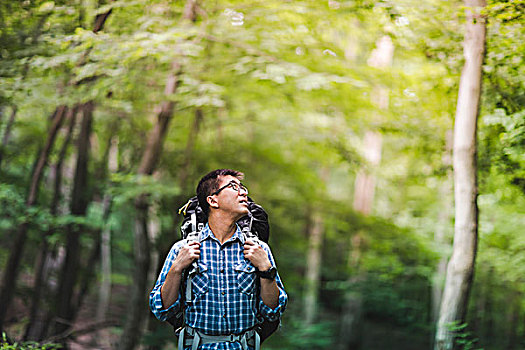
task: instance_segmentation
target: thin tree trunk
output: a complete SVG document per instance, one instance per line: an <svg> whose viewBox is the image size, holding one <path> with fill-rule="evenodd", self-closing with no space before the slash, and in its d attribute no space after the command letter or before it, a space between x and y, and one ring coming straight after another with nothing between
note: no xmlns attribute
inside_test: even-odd
<svg viewBox="0 0 525 350"><path fill-rule="evenodd" d="M375 189L375 176L368 171L362 170L356 175L353 209L365 215L369 215L371 212ZM377 132L367 131L365 135L364 144L365 142L365 157L370 165L370 166L375 167L379 165L381 157L382 139L381 134Z"/></svg>
<svg viewBox="0 0 525 350"><path fill-rule="evenodd" d="M159 236L161 226L158 214L158 205L150 205L149 207L148 238L150 242L156 242ZM149 283L153 283L158 275L158 271L157 268L161 261L158 249L152 249L152 252L150 256L150 265L148 273L148 279ZM143 327L143 332L146 332L157 329L159 323L150 312ZM153 345L146 348L148 350L159 350L160 347Z"/></svg>
<svg viewBox="0 0 525 350"><path fill-rule="evenodd" d="M102 233L100 249L101 253L101 282L99 292L96 315L96 323L101 323L106 321L108 309L110 305L111 289L111 229L109 223L105 220ZM109 334L104 330L100 330L98 337L97 344L103 346L102 341L108 338ZM104 202L113 200L110 196L106 194Z"/></svg>
<svg viewBox="0 0 525 350"><path fill-rule="evenodd" d="M493 344L494 334L494 320L495 316L494 309L494 295L499 292L495 290L496 286L494 282L495 274L494 269L491 265L488 270L487 275L487 279L485 285L485 297L483 327L483 335L485 342L489 345Z"/></svg>
<svg viewBox="0 0 525 350"><path fill-rule="evenodd" d="M2 162L4 153L7 146L9 142L11 134L11 131L14 124L17 112L17 108L16 106L12 106L12 110L9 118L7 122L2 140L2 144L0 150L0 169Z"/></svg>
<svg viewBox="0 0 525 350"><path fill-rule="evenodd" d="M73 300L73 295L78 273L80 258L80 235L83 229L77 225L69 225L66 240L66 255L63 267L61 272L58 292L57 297L57 319L55 323L54 335L59 334L67 330L70 326L74 317L76 306ZM77 160L71 200L71 215L84 216L86 212L91 196L88 184L88 166L90 142L89 143L92 128L92 124L94 104L90 101L81 106L82 120L79 134Z"/></svg>
<svg viewBox="0 0 525 350"><path fill-rule="evenodd" d="M106 219L105 221L102 233L101 248L101 273L102 279L99 291L99 301L98 301L96 317L98 323L102 322L106 320L106 313L109 306L109 302L111 293L111 229ZM118 137L113 137L110 142L110 147L108 157L108 169L110 173L115 173L118 169ZM112 199L107 193L104 198L104 203L109 203Z"/></svg>
<svg viewBox="0 0 525 350"><path fill-rule="evenodd" d="M312 325L317 316L318 310L318 300L320 280L321 256L322 244L324 227L324 220L320 212L314 210L312 214L312 223L308 232L309 238L309 244L306 267L305 289L306 289L304 297L304 307L305 325Z"/></svg>
<svg viewBox="0 0 525 350"><path fill-rule="evenodd" d="M87 263L83 268L84 272L80 281L77 296L75 304L73 320L81 308L94 279L96 275L96 271L95 267L101 256L103 248L107 252L110 248L109 244L106 246L103 244L105 232L110 228L106 226L95 232L95 241L92 247ZM102 165L99 170L95 172L98 179L105 179L107 174L105 168L112 172L116 172L117 164L116 159L118 150L115 146L116 144L112 141L115 137L111 136L107 143L107 147L104 153ZM102 202L102 222L107 224L111 211L113 199L107 192L103 197ZM111 278L111 269L106 274L103 282L104 286L107 290L107 295L106 310L109 304L109 298ZM93 334L90 338L90 344L95 347L100 338ZM112 130L113 132L119 124L113 124ZM103 323L107 320L102 320L101 323ZM106 330L102 328L101 331Z"/></svg>
<svg viewBox="0 0 525 350"><path fill-rule="evenodd" d="M352 350L361 348L363 323L362 325L363 309L363 298L360 285L363 279L363 270L361 267L361 260L363 240L363 232L359 231L352 236L351 243L351 248L348 261L348 268L354 273L347 281L348 289L345 294L345 299L342 310L340 341L339 348L343 350Z"/></svg>
<svg viewBox="0 0 525 350"><path fill-rule="evenodd" d="M349 290L346 293L342 312L343 316L341 320L340 337L340 347L342 350L359 349L361 346L363 326L362 324L363 310L363 297L360 289L360 284L364 278L364 270L359 266L360 260L363 237L363 232L356 232L352 238L352 249L350 252L349 259L351 271L355 274L348 279ZM364 215L368 215L371 213L375 189L375 176L368 171L363 170L358 173L355 181L354 210ZM365 135L365 157L372 168L378 167L381 159L381 154L382 136L377 132L368 131Z"/></svg>
<svg viewBox="0 0 525 350"><path fill-rule="evenodd" d="M87 263L83 268L84 272L79 283L79 289L76 300L75 314L80 309L87 294L92 280L94 279L96 270L94 268L101 255L104 228L95 232L95 241L92 247ZM117 151L112 141L113 137L112 135L107 143L107 146L103 154L103 161L101 166L95 172L97 179L104 179L107 177L107 173L106 169L112 170L116 170L116 164L108 164L110 159L114 162L117 155L114 153ZM107 193L101 197L103 197L102 204L103 215L102 220L104 223L108 221L111 211L112 203L112 197ZM119 125L113 122L111 136L118 126ZM93 344L95 344L96 340L92 338Z"/></svg>
<svg viewBox="0 0 525 350"><path fill-rule="evenodd" d="M27 232L29 225L26 221L19 228L14 239L13 245L10 250L10 254L8 260L4 273L2 283L2 291L0 295L0 331L3 331L3 325L8 307L11 303L13 294L16 286L16 282L18 274L18 269L23 252L27 236ZM54 145L57 134L66 113L66 107L62 106L56 109L52 119L52 123L45 146L42 150L32 173L30 186L26 201L26 208L33 206L37 201L39 186L46 163Z"/></svg>
<svg viewBox="0 0 525 350"><path fill-rule="evenodd" d="M486 21L480 13L485 6L485 0L465 0L467 20L464 47L465 64L461 75L456 113L454 133L454 157L455 211L455 231L452 255L448 265L444 292L436 334L435 350L446 350L453 349L455 337L449 326L454 323L464 324L465 320L467 305L473 277L475 260L477 249L478 222L477 191L476 138L477 121L481 89L482 67L484 56L486 28Z"/></svg>
<svg viewBox="0 0 525 350"><path fill-rule="evenodd" d="M483 344L483 323L485 311L486 287L484 281L480 279L485 277L478 277L478 282L474 284L472 288L471 303L474 305L473 312L469 317L470 323L469 325L472 330L479 338ZM434 337L434 333L432 336Z"/></svg>
<svg viewBox="0 0 525 350"><path fill-rule="evenodd" d="M75 318L77 313L80 309L87 294L89 289L90 283L94 278L96 270L94 268L97 262L100 258L102 237L102 231L100 230L95 233L95 240L88 258L86 266L84 268L83 278L80 280L79 285L77 297L74 303L73 312L73 319ZM109 197L108 199L103 201L103 220L107 220L110 214L111 206L112 202Z"/></svg>
<svg viewBox="0 0 525 350"><path fill-rule="evenodd" d="M26 328L24 339L29 340L39 340L44 327L43 322L43 315L39 315L40 303L41 296L46 288L45 283L48 273L45 269L49 266L46 263L49 253L49 246L46 238L51 234L53 229L51 229L44 234L43 240L35 270L34 287L33 297L31 303L29 323ZM69 145L71 141L76 120L77 106L68 110L66 119L70 121L63 144L59 153L58 160L55 166L54 192L50 207L50 212L54 217L58 212L58 207L61 196L62 176L62 169Z"/></svg>
<svg viewBox="0 0 525 350"><path fill-rule="evenodd" d="M309 244L306 267L304 302L303 300L304 309L305 325L308 326L314 324L318 314L319 294L319 289L321 276L322 246L324 231L324 222L322 213L318 210L310 208L309 213L310 218L307 229ZM329 176L329 168L323 167L320 174L320 178L323 183L327 183Z"/></svg>
<svg viewBox="0 0 525 350"><path fill-rule="evenodd" d="M509 310L507 334L507 344L506 349L511 350L518 349L518 334L519 320L521 312L521 293L514 289L511 293L510 302L510 310Z"/></svg>

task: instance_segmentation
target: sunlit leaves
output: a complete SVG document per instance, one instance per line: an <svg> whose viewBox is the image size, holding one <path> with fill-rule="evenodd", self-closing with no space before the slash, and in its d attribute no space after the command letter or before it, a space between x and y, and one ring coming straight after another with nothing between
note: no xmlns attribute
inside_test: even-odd
<svg viewBox="0 0 525 350"><path fill-rule="evenodd" d="M98 1L70 2L28 1L11 3L11 12L2 18L8 27L0 29L0 88L3 101L18 108L15 128L0 175L17 185L0 186L1 228L11 229L26 219L39 229L58 228L47 240L55 245L63 242L63 229L69 225L81 225L98 230L106 224L113 229L117 283L126 280L132 246L130 217L134 215L133 198L145 194L158 211L150 216L160 220L163 234L175 239L177 219L172 208L192 194L199 176L213 168L232 167L244 171L251 194L271 212L273 242L295 301L302 289L302 273L308 210L322 210L327 228L324 276L327 285L347 278L348 239L361 226L367 230L362 265L370 274L371 301L379 300L392 314L410 309L397 279L417 278L422 285L433 272L434 256L430 248L443 202L454 204L439 192L451 167L444 162L447 130L452 128L462 56L463 10L460 2L398 0L394 1L201 1L196 22L182 20L184 1L108 1L96 8ZM524 264L518 253L524 247L520 231L522 201L515 200L524 185L523 34L521 1L488 2L489 30L479 134L481 233L479 256L482 264L492 263L501 279L519 283ZM56 220L49 217L52 176L46 172L41 206L27 213L23 207L24 183L48 127L48 117L59 104L72 105L94 99L95 115L90 174L101 174L108 140L118 140L118 170L111 176L93 179L98 192L87 218L69 216L67 211L75 149L72 142L64 167L64 210ZM158 173L145 177L134 176L160 104L175 101L175 111L165 141ZM355 174L362 168L374 173L377 181L373 213L385 219L373 218L364 226L352 211ZM389 35L395 47L392 68L372 68L367 63L379 37ZM370 167L364 156L363 134L370 129L384 136L380 167ZM105 193L115 200L109 221L104 223L100 200ZM112 11L102 31L92 32L95 16ZM167 79L178 72L176 93L165 95ZM380 109L374 99L375 90L381 89L388 106ZM329 169L329 179L320 179L320 169ZM57 163L58 151L50 156L50 165ZM41 19L40 36L32 39ZM189 174L184 184L180 178L183 171ZM321 308L333 301L324 299ZM448 232L454 223L446 222Z"/></svg>

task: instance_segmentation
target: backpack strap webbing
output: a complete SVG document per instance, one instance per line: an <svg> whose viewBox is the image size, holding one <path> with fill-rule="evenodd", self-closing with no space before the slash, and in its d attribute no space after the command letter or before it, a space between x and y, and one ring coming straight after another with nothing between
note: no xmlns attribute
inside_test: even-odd
<svg viewBox="0 0 525 350"><path fill-rule="evenodd" d="M192 350L197 350L200 345L213 343L230 342L230 343L239 342L243 350L249 350L248 346L252 347L256 350L260 350L260 335L253 329L249 330L239 335L232 334L230 335L207 335L189 326L185 326L181 331L179 335L178 345L178 349L182 350L190 345Z"/></svg>

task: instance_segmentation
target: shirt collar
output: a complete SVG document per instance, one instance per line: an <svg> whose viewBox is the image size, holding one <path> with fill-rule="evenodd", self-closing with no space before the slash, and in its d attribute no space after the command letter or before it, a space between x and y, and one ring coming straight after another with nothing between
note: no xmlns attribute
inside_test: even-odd
<svg viewBox="0 0 525 350"><path fill-rule="evenodd" d="M200 242L201 242L209 238L216 239L216 238L213 234L207 222L205 226L202 230L199 236L200 238ZM238 224L236 224L236 230L233 236L227 241L232 241L239 240L243 246L245 242L245 238Z"/></svg>

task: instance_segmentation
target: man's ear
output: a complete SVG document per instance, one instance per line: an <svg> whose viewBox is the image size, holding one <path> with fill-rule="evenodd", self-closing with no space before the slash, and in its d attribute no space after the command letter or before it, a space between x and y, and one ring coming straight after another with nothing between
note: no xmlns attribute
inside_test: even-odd
<svg viewBox="0 0 525 350"><path fill-rule="evenodd" d="M218 202L215 197L216 196L208 196L206 199L209 206L214 208L217 209L219 207Z"/></svg>

